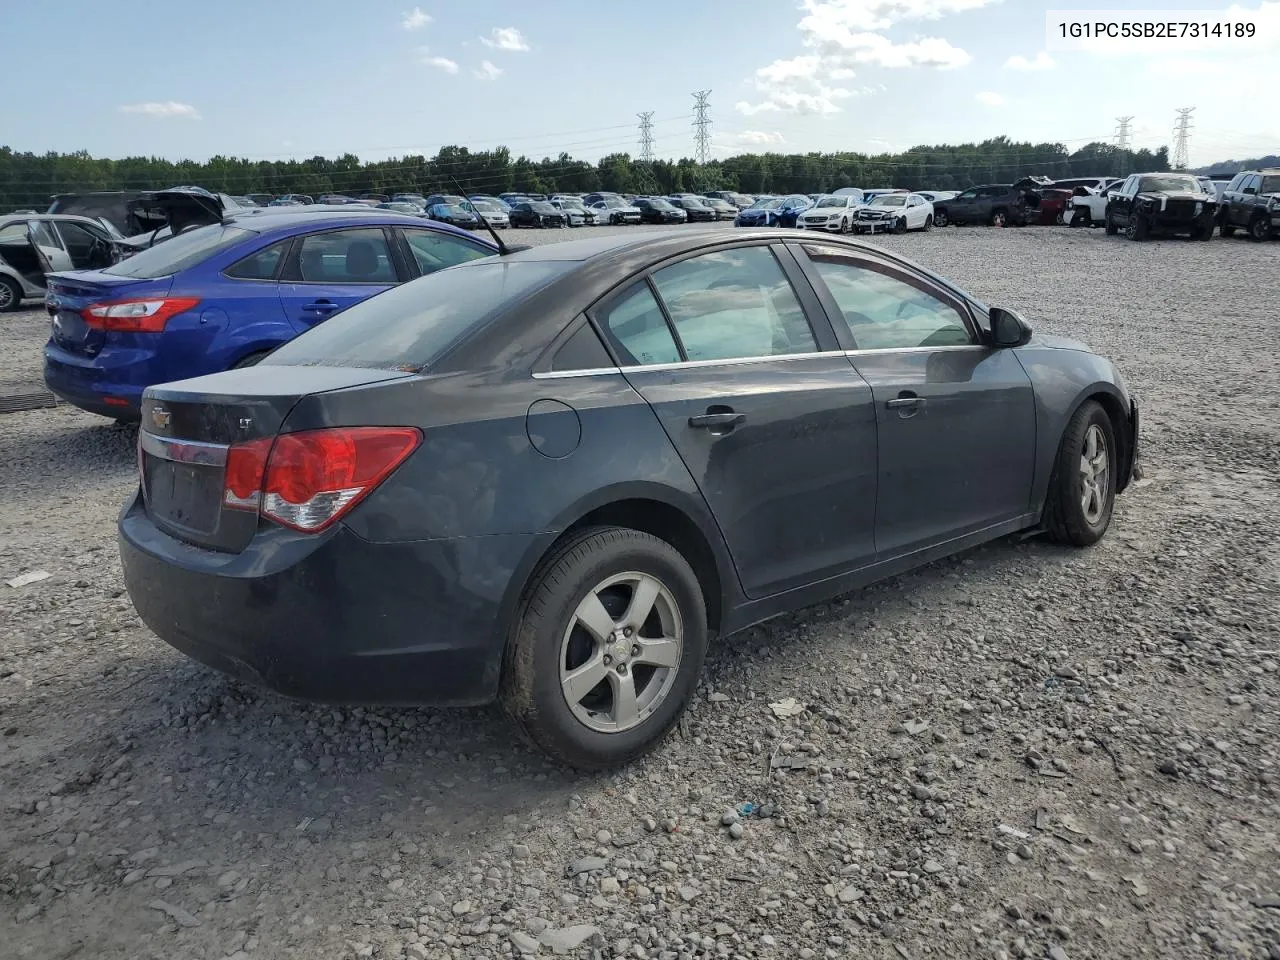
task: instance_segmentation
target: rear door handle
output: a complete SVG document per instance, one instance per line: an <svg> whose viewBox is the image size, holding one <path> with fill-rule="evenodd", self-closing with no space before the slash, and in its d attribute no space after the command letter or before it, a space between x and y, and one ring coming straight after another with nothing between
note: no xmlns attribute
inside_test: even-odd
<svg viewBox="0 0 1280 960"><path fill-rule="evenodd" d="M301 308L307 312L326 314L334 311L338 309L338 305L328 300L319 300L305 305Z"/></svg>
<svg viewBox="0 0 1280 960"><path fill-rule="evenodd" d="M746 414L734 412L720 412L688 417L689 427L702 428L717 428L734 427L746 421Z"/></svg>
<svg viewBox="0 0 1280 960"><path fill-rule="evenodd" d="M923 398L916 396L900 396L900 397L886 401L886 407L893 409L914 408L923 404Z"/></svg>

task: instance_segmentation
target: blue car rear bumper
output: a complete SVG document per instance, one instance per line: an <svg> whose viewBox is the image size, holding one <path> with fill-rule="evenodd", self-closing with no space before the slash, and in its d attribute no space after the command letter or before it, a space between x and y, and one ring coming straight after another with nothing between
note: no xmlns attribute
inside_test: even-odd
<svg viewBox="0 0 1280 960"><path fill-rule="evenodd" d="M149 385L145 382L146 358L134 350L111 356L85 357L72 354L51 343L45 346L44 380L49 389L61 399L88 412L116 418L135 419L139 416L142 391Z"/></svg>

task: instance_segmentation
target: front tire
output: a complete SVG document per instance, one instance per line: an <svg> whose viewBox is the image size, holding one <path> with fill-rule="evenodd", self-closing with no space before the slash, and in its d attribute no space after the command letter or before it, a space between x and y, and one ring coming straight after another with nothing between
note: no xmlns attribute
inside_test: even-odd
<svg viewBox="0 0 1280 960"><path fill-rule="evenodd" d="M934 218L935 225L939 227L945 227L949 225L949 218L947 213L944 209L940 211L935 211Z"/></svg>
<svg viewBox="0 0 1280 960"><path fill-rule="evenodd" d="M1003 210L997 210L992 213L990 220L990 225L994 227L998 227L1002 228L1006 226L1008 222L1007 213Z"/></svg>
<svg viewBox="0 0 1280 960"><path fill-rule="evenodd" d="M1052 540L1077 546L1087 546L1097 543L1107 531L1114 510L1118 458L1113 425L1105 411L1096 401L1085 402L1074 414L1064 432L1050 481L1044 515L1044 526Z"/></svg>
<svg viewBox="0 0 1280 960"><path fill-rule="evenodd" d="M934 216L931 214L927 216L927 217L923 228L924 232L928 232L933 228L934 224Z"/></svg>
<svg viewBox="0 0 1280 960"><path fill-rule="evenodd" d="M587 528L563 544L542 563L526 588L508 643L500 701L526 738L557 761L581 770L599 770L627 762L652 748L680 718L696 687L708 640L705 602L693 568L673 546L650 534L619 527Z"/></svg>
<svg viewBox="0 0 1280 960"><path fill-rule="evenodd" d="M1256 242L1264 242L1270 239L1272 235L1272 225L1269 215L1265 214L1254 218L1249 227L1249 233L1250 239Z"/></svg>
<svg viewBox="0 0 1280 960"><path fill-rule="evenodd" d="M1125 229L1125 234L1128 239L1134 241L1144 241L1148 239L1150 232L1150 227L1145 218L1139 215L1131 215Z"/></svg>

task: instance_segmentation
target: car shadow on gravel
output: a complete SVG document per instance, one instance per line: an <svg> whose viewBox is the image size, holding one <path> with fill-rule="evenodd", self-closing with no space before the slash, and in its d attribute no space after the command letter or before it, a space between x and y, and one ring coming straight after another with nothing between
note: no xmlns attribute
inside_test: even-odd
<svg viewBox="0 0 1280 960"><path fill-rule="evenodd" d="M23 430L20 418L34 414L20 413L5 415L0 427L12 425L20 428L4 441L5 456L0 464L0 479L7 470L21 468L24 479L36 476L53 476L64 477L89 468L98 473L104 466L136 469L137 425L121 425L98 418L83 420L84 415L68 412L77 419L68 420L64 430Z"/></svg>

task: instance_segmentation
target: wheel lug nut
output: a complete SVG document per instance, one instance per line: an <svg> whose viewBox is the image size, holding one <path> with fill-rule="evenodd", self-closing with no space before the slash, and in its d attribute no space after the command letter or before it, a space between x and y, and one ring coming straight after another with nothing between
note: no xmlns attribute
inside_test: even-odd
<svg viewBox="0 0 1280 960"><path fill-rule="evenodd" d="M630 627L625 627L623 633L624 631L624 636L629 637L633 636L634 630Z"/></svg>
<svg viewBox="0 0 1280 960"><path fill-rule="evenodd" d="M627 671L626 663L622 664L618 664L617 671L620 675L625 675Z"/></svg>
<svg viewBox="0 0 1280 960"><path fill-rule="evenodd" d="M606 655L602 658L605 665L609 665L614 661L611 655Z"/></svg>

